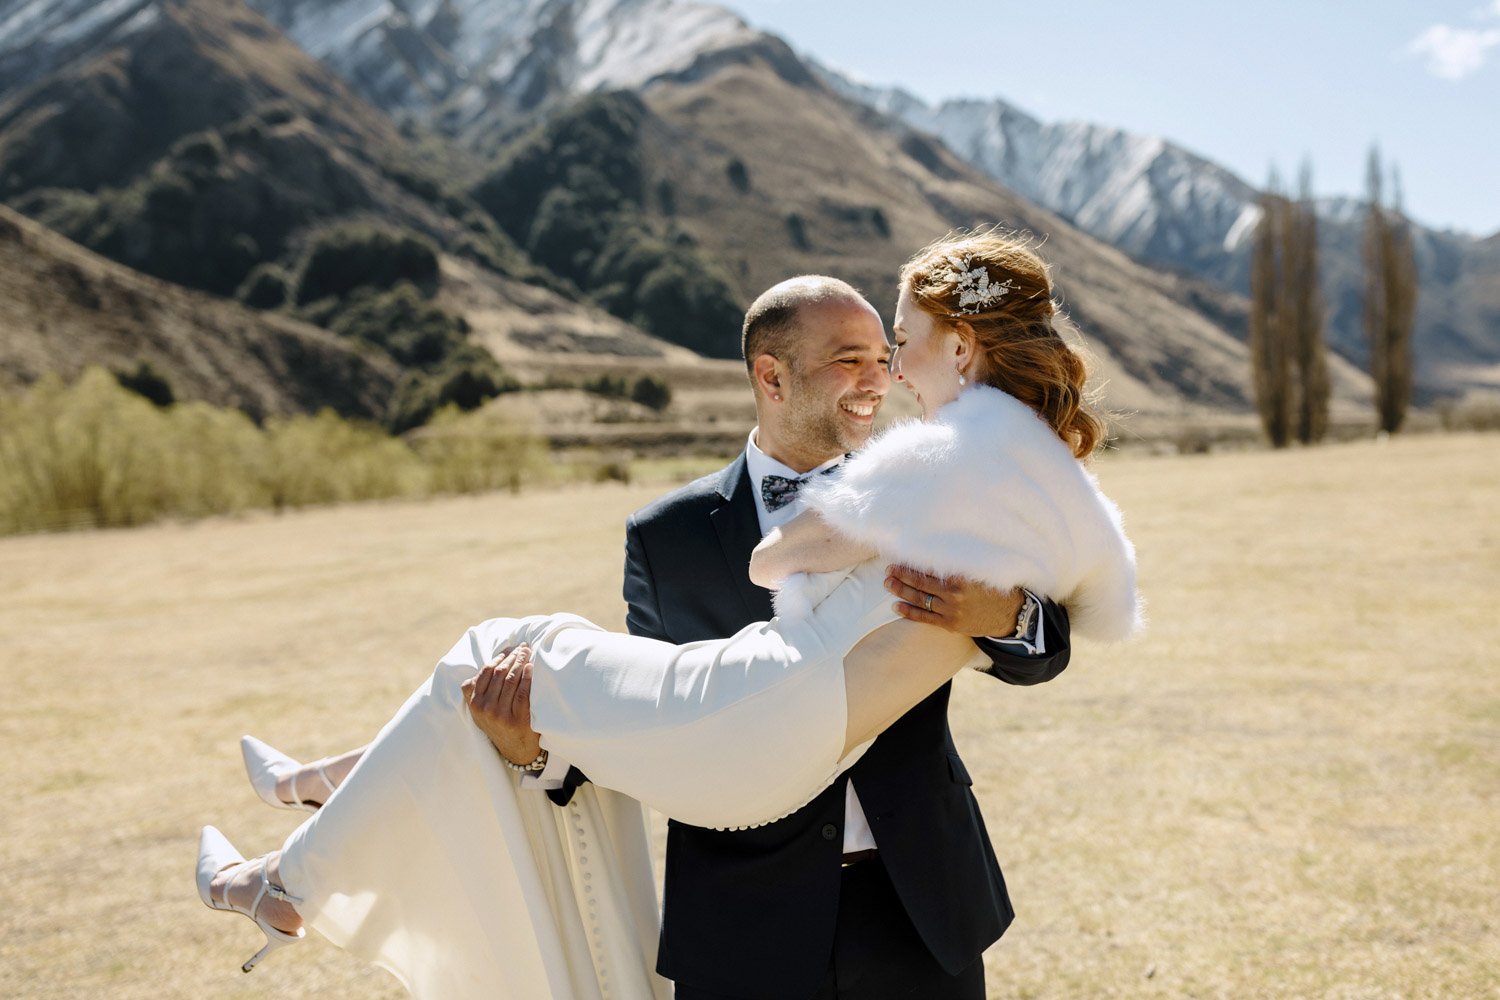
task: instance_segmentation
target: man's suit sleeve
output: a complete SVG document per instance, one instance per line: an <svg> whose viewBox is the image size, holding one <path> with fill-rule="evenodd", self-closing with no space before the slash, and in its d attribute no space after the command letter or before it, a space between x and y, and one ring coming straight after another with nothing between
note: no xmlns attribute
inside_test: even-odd
<svg viewBox="0 0 1500 1000"><path fill-rule="evenodd" d="M633 635L669 641L662 617L655 580L636 518L632 516L626 523L626 555L624 573L623 595L627 605L626 630Z"/></svg>
<svg viewBox="0 0 1500 1000"><path fill-rule="evenodd" d="M1034 656L1015 653L1001 644L984 638L974 639L981 652L990 657L991 663L983 672L1011 684L1032 685L1049 681L1059 675L1068 665L1070 657L1070 628L1066 609L1049 599L1043 599L1044 654Z"/></svg>
<svg viewBox="0 0 1500 1000"><path fill-rule="evenodd" d="M654 581L641 537L640 528L633 515L626 523L626 553L623 592L627 605L627 629L631 634L666 640ZM547 795L555 805L566 806L570 801L576 788L589 779L575 766L568 771L561 788L549 790Z"/></svg>

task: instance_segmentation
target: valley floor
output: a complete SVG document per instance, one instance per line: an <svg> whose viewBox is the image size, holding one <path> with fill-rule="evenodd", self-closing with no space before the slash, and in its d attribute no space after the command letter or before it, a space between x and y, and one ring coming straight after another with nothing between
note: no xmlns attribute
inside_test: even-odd
<svg viewBox="0 0 1500 1000"><path fill-rule="evenodd" d="M1500 674L1493 665L1500 634L1500 478L1493 435L1437 435L1303 451L1106 457L1098 469L1137 543L1152 627L1144 641L1118 648L1081 645L1063 676L1038 688L1010 688L979 675L960 677L952 719L1019 913L1014 927L986 956L992 998L1167 997L1480 997L1500 979L1493 893L1500 882ZM0 745L11 801L0 836L0 996L133 998L401 996L393 981L317 941L277 954L249 978L236 970L260 937L245 919L208 914L197 900L190 878L197 827L213 821L248 852L275 846L298 818L260 806L242 777L235 740L250 731L299 756L331 752L366 740L467 624L495 614L569 609L620 627L621 520L660 488L610 485L557 492L354 506L109 532L0 539Z"/></svg>

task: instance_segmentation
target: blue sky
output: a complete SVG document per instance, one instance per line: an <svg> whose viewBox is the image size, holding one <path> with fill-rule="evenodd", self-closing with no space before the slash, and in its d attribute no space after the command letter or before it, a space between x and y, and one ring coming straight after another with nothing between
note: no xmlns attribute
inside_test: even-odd
<svg viewBox="0 0 1500 1000"><path fill-rule="evenodd" d="M1179 0L1064 0L1056 3L966 0L920 3L885 0L720 0L756 27L778 34L793 46L871 83L896 84L932 101L955 96L1001 97L1045 120L1080 119L1165 137L1262 184L1273 161L1284 176L1295 176L1303 157L1311 157L1318 194L1363 194L1366 157L1372 141L1400 168L1408 213L1424 223L1484 235L1500 231L1500 0L1327 0L1261 0L1249 6Z"/></svg>

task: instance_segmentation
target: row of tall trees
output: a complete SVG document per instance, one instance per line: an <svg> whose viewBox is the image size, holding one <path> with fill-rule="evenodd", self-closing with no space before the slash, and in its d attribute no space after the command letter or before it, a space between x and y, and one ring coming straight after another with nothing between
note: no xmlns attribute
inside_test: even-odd
<svg viewBox="0 0 1500 1000"><path fill-rule="evenodd" d="M1274 447L1286 447L1293 439L1307 445L1321 440L1327 432L1331 385L1323 330L1325 313L1319 280L1318 228L1310 164L1304 162L1295 197L1286 192L1275 169L1260 199L1261 218L1254 237L1251 264L1250 348L1254 397L1265 433ZM1391 207L1383 202L1384 176L1377 148L1371 150L1367 176L1369 201L1364 234L1364 325L1369 342L1379 428L1388 433L1399 429L1411 400L1413 366L1411 339L1418 290L1411 231L1400 209L1399 181L1392 182L1396 192Z"/></svg>
<svg viewBox="0 0 1500 1000"><path fill-rule="evenodd" d="M1313 202L1311 166L1304 164L1295 201L1285 194L1274 171L1260 202L1262 217L1256 234L1251 265L1251 320L1250 341L1256 399L1266 433L1275 447L1285 447L1293 437L1305 444L1321 440L1327 430L1330 386L1323 330L1323 302L1319 286L1317 218Z"/></svg>

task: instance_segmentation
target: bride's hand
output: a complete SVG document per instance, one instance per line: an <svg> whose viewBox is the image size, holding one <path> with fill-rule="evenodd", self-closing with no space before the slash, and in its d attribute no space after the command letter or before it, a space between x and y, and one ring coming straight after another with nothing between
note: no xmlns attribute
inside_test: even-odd
<svg viewBox="0 0 1500 1000"><path fill-rule="evenodd" d="M462 688L470 713L479 729L487 736L501 755L514 764L524 766L535 760L541 752L540 737L531 727L530 698L532 671L531 650L523 645L508 652L500 659L481 668L475 677L463 684Z"/></svg>
<svg viewBox="0 0 1500 1000"><path fill-rule="evenodd" d="M1024 598L1020 590L1000 591L976 581L961 577L942 578L923 573L906 566L894 565L887 568L886 589L900 599L894 610L909 620L932 624L958 634L974 637L1005 637L1013 634Z"/></svg>

